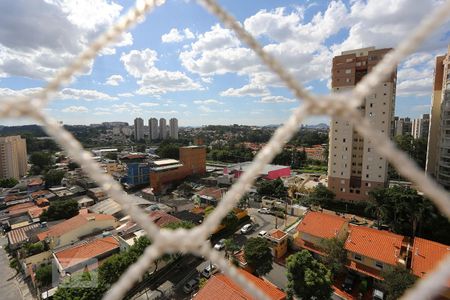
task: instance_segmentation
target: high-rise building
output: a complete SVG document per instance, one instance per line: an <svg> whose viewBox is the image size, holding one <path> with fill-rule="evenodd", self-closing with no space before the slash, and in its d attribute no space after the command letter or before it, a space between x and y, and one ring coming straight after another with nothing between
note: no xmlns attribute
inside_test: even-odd
<svg viewBox="0 0 450 300"><path fill-rule="evenodd" d="M159 129L160 139L162 139L162 140L167 138L167 126L166 119L164 118L160 118L159 123Z"/></svg>
<svg viewBox="0 0 450 300"><path fill-rule="evenodd" d="M436 57L436 61L434 78L431 113L428 143L426 169L427 173L435 177L437 181L447 189L450 189L450 101L450 44L446 55Z"/></svg>
<svg viewBox="0 0 450 300"><path fill-rule="evenodd" d="M175 118L171 118L169 122L170 126L170 137L173 139L178 139L178 120Z"/></svg>
<svg viewBox="0 0 450 300"><path fill-rule="evenodd" d="M407 117L403 118L401 118L395 117L394 122L394 136L405 135L411 135L412 129L412 124L411 119Z"/></svg>
<svg viewBox="0 0 450 300"><path fill-rule="evenodd" d="M339 117L333 117L331 121L330 132L328 175L328 188L335 193L337 199L349 201L369 200L369 191L373 189L386 186L388 165L386 159L376 152L371 141L362 137L347 119ZM371 47L349 51L345 51L340 55L333 58L332 75L332 87L334 92L349 92L382 58L390 49L377 49ZM394 114L396 83L396 70L388 78L374 89L364 100L359 108L362 114L369 120L373 128L390 137Z"/></svg>
<svg viewBox="0 0 450 300"><path fill-rule="evenodd" d="M5 137L0 137L0 179L13 178L18 179L23 176L27 174L28 169L27 164L27 159L26 140L18 136L9 136Z"/></svg>
<svg viewBox="0 0 450 300"><path fill-rule="evenodd" d="M424 114L423 113L422 118L413 119L412 124L411 134L414 138L415 139L419 139L423 138L428 139L429 126L430 116L429 114Z"/></svg>
<svg viewBox="0 0 450 300"><path fill-rule="evenodd" d="M159 139L158 124L158 120L155 118L150 118L149 120L149 124L150 138L151 140L155 140Z"/></svg>
<svg viewBox="0 0 450 300"><path fill-rule="evenodd" d="M144 123L142 118L136 118L134 121L134 136L136 141L143 140L144 138Z"/></svg>

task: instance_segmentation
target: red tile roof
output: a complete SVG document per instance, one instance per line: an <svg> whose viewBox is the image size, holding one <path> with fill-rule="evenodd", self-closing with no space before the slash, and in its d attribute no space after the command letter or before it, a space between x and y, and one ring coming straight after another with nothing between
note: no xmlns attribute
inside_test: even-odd
<svg viewBox="0 0 450 300"><path fill-rule="evenodd" d="M297 231L305 233L321 238L331 238L335 237L347 221L343 218L338 216L323 213L319 212L315 212L309 211L297 227Z"/></svg>
<svg viewBox="0 0 450 300"><path fill-rule="evenodd" d="M47 231L43 232L38 235L39 240L43 240L47 237L58 237L79 227L87 223L94 218L98 221L107 220L115 220L114 216L102 214L88 213L90 214L79 214L67 220L52 227Z"/></svg>
<svg viewBox="0 0 450 300"><path fill-rule="evenodd" d="M275 229L269 232L269 236L275 239L279 240L283 238L287 235L287 233L278 229Z"/></svg>
<svg viewBox="0 0 450 300"><path fill-rule="evenodd" d="M47 210L49 208L47 207L33 207L28 210L28 214L29 214L31 218L37 218L41 216L43 212Z"/></svg>
<svg viewBox="0 0 450 300"><path fill-rule="evenodd" d="M51 193L49 190L41 190L39 191L38 191L31 193L31 197L34 199L39 198L41 196Z"/></svg>
<svg viewBox="0 0 450 300"><path fill-rule="evenodd" d="M411 257L412 255L411 267L413 274L419 277L425 276L429 271L433 270L444 257L448 254L450 254L450 246L446 245L420 238L415 238L414 241Z"/></svg>
<svg viewBox="0 0 450 300"><path fill-rule="evenodd" d="M27 202L25 203L17 204L9 207L8 209L8 213L11 215L17 215L19 214L28 212L28 209L38 207L32 202Z"/></svg>
<svg viewBox="0 0 450 300"><path fill-rule="evenodd" d="M38 186L43 184L43 180L40 178L35 178L28 181L28 186Z"/></svg>
<svg viewBox="0 0 450 300"><path fill-rule="evenodd" d="M198 300L246 300L255 299L246 291L241 288L241 287L228 277L222 274L218 274L212 276L201 290L197 294L193 299ZM286 299L286 294L274 286L274 285L243 270L238 270L247 280L252 282L257 287L266 294L269 299L283 300Z"/></svg>
<svg viewBox="0 0 450 300"><path fill-rule="evenodd" d="M16 229L14 229L7 233L8 240L10 244L14 245L22 242L28 239L29 239L28 232L38 228L41 224L35 223Z"/></svg>
<svg viewBox="0 0 450 300"><path fill-rule="evenodd" d="M379 230L362 226L350 226L349 235L345 243L345 249L352 252L392 265L396 265L400 257L400 253L404 237L387 231Z"/></svg>
<svg viewBox="0 0 450 300"><path fill-rule="evenodd" d="M217 200L221 200L223 195L226 193L226 189L219 188L213 187L207 187L197 192L197 194L201 196L205 196L212 197Z"/></svg>
<svg viewBox="0 0 450 300"><path fill-rule="evenodd" d="M102 238L85 243L74 247L68 248L56 253L55 254L59 262L64 269L78 264L90 259L95 258L103 254L113 250L119 248L119 242L114 237L110 236L108 237Z"/></svg>
<svg viewBox="0 0 450 300"><path fill-rule="evenodd" d="M180 222L181 220L163 211L157 210L150 213L149 212L149 216L154 223L159 227L163 227L171 223Z"/></svg>
<svg viewBox="0 0 450 300"><path fill-rule="evenodd" d="M36 200L36 204L39 206L44 206L49 204L49 200L45 198L40 198Z"/></svg>

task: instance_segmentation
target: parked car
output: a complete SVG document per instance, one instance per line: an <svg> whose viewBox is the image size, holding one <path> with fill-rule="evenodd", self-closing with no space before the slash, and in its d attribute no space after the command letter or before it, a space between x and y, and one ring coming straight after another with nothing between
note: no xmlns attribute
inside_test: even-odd
<svg viewBox="0 0 450 300"><path fill-rule="evenodd" d="M220 239L222 240L218 240L220 241L214 245L214 249L215 249L219 251L223 250L225 247L225 239Z"/></svg>
<svg viewBox="0 0 450 300"><path fill-rule="evenodd" d="M355 281L355 277L354 275L349 273L344 280L344 282L342 284L342 288L347 292L352 292Z"/></svg>
<svg viewBox="0 0 450 300"><path fill-rule="evenodd" d="M208 264L204 269L201 274L206 278L210 278L210 276L214 274L218 271L217 266L216 266L213 264Z"/></svg>
<svg viewBox="0 0 450 300"><path fill-rule="evenodd" d="M384 300L384 295L383 291L380 290L376 288L373 291L373 300Z"/></svg>
<svg viewBox="0 0 450 300"><path fill-rule="evenodd" d="M263 237L267 234L267 231L263 230L259 232L258 235L258 236Z"/></svg>
<svg viewBox="0 0 450 300"><path fill-rule="evenodd" d="M265 214L269 214L271 213L270 209L266 208L260 208L259 210L258 208L258 213Z"/></svg>
<svg viewBox="0 0 450 300"><path fill-rule="evenodd" d="M253 228L253 225L251 224L247 224L243 226L240 231L242 234L246 234L250 232Z"/></svg>
<svg viewBox="0 0 450 300"><path fill-rule="evenodd" d="M194 278L189 281L183 286L183 290L186 294L190 294L191 293L198 288L199 282L200 281L196 278Z"/></svg>

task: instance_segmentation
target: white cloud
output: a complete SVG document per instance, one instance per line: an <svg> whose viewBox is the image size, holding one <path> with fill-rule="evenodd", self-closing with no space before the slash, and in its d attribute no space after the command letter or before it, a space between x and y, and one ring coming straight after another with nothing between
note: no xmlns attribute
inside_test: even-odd
<svg viewBox="0 0 450 300"><path fill-rule="evenodd" d="M142 102L144 103L140 103L139 106L148 107L152 107L159 106L159 103L149 102Z"/></svg>
<svg viewBox="0 0 450 300"><path fill-rule="evenodd" d="M120 75L111 75L111 76L107 78L105 83L106 85L117 86L122 82L124 82L124 78Z"/></svg>
<svg viewBox="0 0 450 300"><path fill-rule="evenodd" d="M109 115L113 114L111 112L103 111L99 111L92 113L95 115Z"/></svg>
<svg viewBox="0 0 450 300"><path fill-rule="evenodd" d="M200 105L199 107L198 105L198 108L201 112L205 113L209 113L216 112L216 111L205 105Z"/></svg>
<svg viewBox="0 0 450 300"><path fill-rule="evenodd" d="M0 77L19 76L40 79L48 79L54 75L57 70L66 65L103 31L110 26L119 15L123 7L111 1L104 0L92 1L88 0L72 1L59 0L35 1L18 0L9 2L0 1L0 11L4 12L0 20L0 28L9 28L0 32ZM115 47L132 44L132 35L127 33ZM91 64L85 73L90 73ZM108 52L113 52L111 47Z"/></svg>
<svg viewBox="0 0 450 300"><path fill-rule="evenodd" d="M179 106L184 108L189 107L185 104L179 104Z"/></svg>
<svg viewBox="0 0 450 300"><path fill-rule="evenodd" d="M121 97L132 97L135 95L132 93L119 93L118 96Z"/></svg>
<svg viewBox="0 0 450 300"><path fill-rule="evenodd" d="M15 90L8 88L0 88L0 97L10 97L29 96L38 92L42 91L42 88L38 87L34 87L36 88L28 88L20 90Z"/></svg>
<svg viewBox="0 0 450 300"><path fill-rule="evenodd" d="M209 99L205 100L194 100L193 103L198 104L206 105L217 104L223 104L223 103L217 100L213 99Z"/></svg>
<svg viewBox="0 0 450 300"><path fill-rule="evenodd" d="M296 102L296 99L287 98L282 96L275 96L272 95L268 96L262 97L260 101L257 102L264 103L289 103Z"/></svg>
<svg viewBox="0 0 450 300"><path fill-rule="evenodd" d="M85 90L69 88L65 88L60 92L56 98L63 99L74 99L78 100L78 99L87 101L104 100L112 101L113 100L118 100L118 98L114 96L111 96L105 93L94 90Z"/></svg>
<svg viewBox="0 0 450 300"><path fill-rule="evenodd" d="M234 88L230 88L220 93L221 96L238 97L242 97L247 96L256 97L268 95L270 94L270 92L267 87L259 85L251 84L249 84L237 89Z"/></svg>
<svg viewBox="0 0 450 300"><path fill-rule="evenodd" d="M192 39L196 36L191 32L189 28L185 28L181 33L178 29L174 28L172 28L169 32L169 33L164 34L161 36L161 40L163 43L167 43L180 42L188 39Z"/></svg>
<svg viewBox="0 0 450 300"><path fill-rule="evenodd" d="M158 96L170 92L194 90L202 90L203 88L201 84L193 80L184 73L179 71L173 71L161 70L156 67L154 63L158 60L156 51L149 49L145 49L141 51L137 50L133 50L128 53L122 54L121 59L128 73L137 78L137 82L139 89L135 92L140 95L151 95Z"/></svg>
<svg viewBox="0 0 450 300"><path fill-rule="evenodd" d="M142 112L142 108L137 105L134 104L129 102L123 102L125 103L117 104L113 104L111 107L111 111L122 113L123 112L127 112L135 114L138 113Z"/></svg>
<svg viewBox="0 0 450 300"><path fill-rule="evenodd" d="M84 106L70 106L61 110L62 112L71 113L81 113L88 112L88 108L87 108Z"/></svg>

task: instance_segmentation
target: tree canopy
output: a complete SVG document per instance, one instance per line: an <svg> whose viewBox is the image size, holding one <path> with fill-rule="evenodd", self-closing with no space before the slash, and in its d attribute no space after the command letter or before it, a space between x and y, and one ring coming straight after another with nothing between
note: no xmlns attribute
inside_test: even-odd
<svg viewBox="0 0 450 300"><path fill-rule="evenodd" d="M249 265L256 275L261 276L269 273L272 269L273 258L269 242L265 239L260 237L255 237L248 239L244 247L244 255L245 259Z"/></svg>
<svg viewBox="0 0 450 300"><path fill-rule="evenodd" d="M304 201L309 205L313 205L322 206L327 203L327 202L332 201L335 199L335 194L322 184L317 184L314 188L312 192L308 195Z"/></svg>
<svg viewBox="0 0 450 300"><path fill-rule="evenodd" d="M325 265L331 270L333 274L337 274L342 273L345 269L345 264L347 260L347 253L344 247L346 236L340 238L336 237L330 239L326 239L322 241L322 246L326 255L322 256L322 260Z"/></svg>
<svg viewBox="0 0 450 300"><path fill-rule="evenodd" d="M61 185L61 182L64 177L65 173L63 170L59 170L51 169L53 170L49 170L44 176L45 184L47 188L50 187L54 186Z"/></svg>
<svg viewBox="0 0 450 300"><path fill-rule="evenodd" d="M20 182L17 179L13 178L6 178L4 179L0 179L0 187L5 188L11 188L18 184Z"/></svg>
<svg viewBox="0 0 450 300"><path fill-rule="evenodd" d="M156 154L162 158L179 159L179 149L180 145L175 143L164 142L160 144L160 145L156 151Z"/></svg>
<svg viewBox="0 0 450 300"><path fill-rule="evenodd" d="M64 219L68 219L72 217L77 215L79 211L78 204L76 200L67 200L63 201L51 201L48 210L43 212L40 218L43 221L50 221Z"/></svg>
<svg viewBox="0 0 450 300"><path fill-rule="evenodd" d="M32 165L32 167L30 170L31 173L36 175L40 175L42 171L46 171L50 168L53 163L53 161L52 154L47 152L35 152L30 155L30 156L29 160Z"/></svg>
<svg viewBox="0 0 450 300"><path fill-rule="evenodd" d="M413 285L416 280L416 277L410 273L407 269L401 267L397 267L393 269L382 273L383 278L384 276L383 286L386 292L387 296L387 300L391 300L398 299L402 296L407 289Z"/></svg>
<svg viewBox="0 0 450 300"><path fill-rule="evenodd" d="M303 299L312 299L313 297L316 299L330 299L332 291L332 278L331 271L323 264L312 257L311 253L306 250L302 250L288 257L286 261L288 285L287 286L287 293L290 299L295 295Z"/></svg>
<svg viewBox="0 0 450 300"><path fill-rule="evenodd" d="M36 271L36 279L40 284L42 286L49 286L52 282L52 265L46 265L39 267Z"/></svg>
<svg viewBox="0 0 450 300"><path fill-rule="evenodd" d="M287 189L284 185L281 179L278 179L274 180L261 180L257 188L257 192L261 195L263 196L267 196L279 198L283 198L287 197Z"/></svg>

